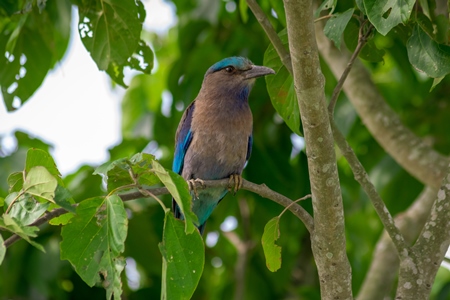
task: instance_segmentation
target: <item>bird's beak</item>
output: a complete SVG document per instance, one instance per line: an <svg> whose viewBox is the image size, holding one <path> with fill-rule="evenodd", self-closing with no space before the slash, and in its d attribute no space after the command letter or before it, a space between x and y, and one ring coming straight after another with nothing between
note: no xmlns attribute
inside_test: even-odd
<svg viewBox="0 0 450 300"><path fill-rule="evenodd" d="M245 79L250 79L260 77L271 74L275 74L275 72L273 69L263 66L259 66L253 65L252 68L246 71L245 72Z"/></svg>

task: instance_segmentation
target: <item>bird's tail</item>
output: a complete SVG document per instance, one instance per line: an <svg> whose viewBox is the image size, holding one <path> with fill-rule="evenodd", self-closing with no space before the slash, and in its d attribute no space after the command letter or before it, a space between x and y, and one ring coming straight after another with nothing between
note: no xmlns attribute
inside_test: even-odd
<svg viewBox="0 0 450 300"><path fill-rule="evenodd" d="M184 217L178 205L174 199L172 197L172 208L174 215L177 219L184 220ZM205 222L197 227L202 236L205 228L206 222Z"/></svg>

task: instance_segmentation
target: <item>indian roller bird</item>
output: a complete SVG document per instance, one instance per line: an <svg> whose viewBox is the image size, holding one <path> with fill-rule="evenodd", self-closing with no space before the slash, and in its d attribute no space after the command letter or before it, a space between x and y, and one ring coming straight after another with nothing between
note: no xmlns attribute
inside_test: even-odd
<svg viewBox="0 0 450 300"><path fill-rule="evenodd" d="M199 94L195 99L186 109L178 126L175 139L175 151L173 163L173 171L179 174L188 182L193 199L192 204L192 211L197 215L199 223L198 228L202 235L207 220L218 203L223 199L227 192L228 188L210 188L197 191L195 183L205 180L215 180L230 178L230 183L234 182L234 188L235 192L241 187L242 183L241 173L250 156L252 148L252 129L253 125L252 114L248 102L249 94L256 78L275 73L272 69L262 66L256 66L248 59L241 57L228 57L211 66L206 73ZM176 202L172 199L172 206L175 217L180 219L184 218Z"/></svg>

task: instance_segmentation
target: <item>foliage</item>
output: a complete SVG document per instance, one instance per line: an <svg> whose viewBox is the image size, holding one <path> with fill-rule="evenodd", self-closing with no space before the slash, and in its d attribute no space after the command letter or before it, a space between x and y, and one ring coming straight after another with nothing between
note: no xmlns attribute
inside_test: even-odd
<svg viewBox="0 0 450 300"><path fill-rule="evenodd" d="M104 70L117 84L124 85L124 69L131 68L144 73L133 77L123 100L123 142L110 150L110 160L97 168L86 166L62 178L49 152L52 147L21 132L14 133L19 145L15 151L0 158L0 205L5 209L0 221L0 295L9 298L34 298L75 299L124 296L131 299L158 298L161 294L168 299L229 299L238 295L238 275L244 283L243 299L320 298L319 282L313 260L308 232L292 214L286 213L283 218L275 217L283 208L252 193L240 191L237 196L244 206L229 195L210 218L205 236L206 247L195 227L197 217L189 210L190 198L186 183L176 174L166 169L171 163L175 131L183 110L198 93L206 68L225 56L241 55L275 69L278 74L266 78L267 92L262 80L257 82L252 91L250 102L254 117L254 144L252 157L244 173L245 179L264 184L293 200L310 192L306 153L294 143L302 131L299 111L292 78L244 1L173 1L179 22L165 37L142 31L145 11L140 0L75 0L71 1L10 0L0 2L0 84L5 105L9 111L19 108L41 85L46 75L65 54L70 36L70 16L74 5L78 8L80 37L100 70ZM324 1L317 14L324 10L333 15L326 19L325 33L338 47L357 48L359 28L372 31L360 55L386 101L414 133L428 139L441 154L450 152L450 108L448 104L450 63L448 19L436 9L434 1L410 1L396 2L363 0L353 1ZM408 209L424 185L411 176L389 156L368 131L344 95L338 101L335 118L392 214ZM353 270L353 291L357 293L367 272L376 243L383 228L373 208L343 158L338 156L338 164L346 218L347 253ZM280 1L260 0L260 5L285 46L289 50L284 11ZM155 202L151 197L122 202L117 192L143 189L153 185L166 186L172 195ZM433 287L432 298L446 297L450 280L448 274L441 270ZM50 222L51 226L38 227L32 224L45 214L61 207L69 212ZM172 196L177 202L187 219L184 224L172 216L167 208ZM322 67L326 80L325 93L330 97L337 82L324 62ZM219 230L224 220L230 216L238 220L239 227L231 233ZM158 162L153 155L141 152L150 140L161 154ZM6 249L4 244L14 233L25 239ZM159 69L148 77L153 67L153 54L158 59ZM312 214L311 202L303 201L301 205ZM161 95L171 91L172 105Z"/></svg>

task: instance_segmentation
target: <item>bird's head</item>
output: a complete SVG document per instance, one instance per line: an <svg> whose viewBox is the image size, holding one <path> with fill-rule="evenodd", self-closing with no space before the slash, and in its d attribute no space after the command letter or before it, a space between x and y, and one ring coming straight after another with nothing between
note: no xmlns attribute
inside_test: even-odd
<svg viewBox="0 0 450 300"><path fill-rule="evenodd" d="M243 57L229 57L218 62L209 68L205 75L202 88L205 92L230 96L234 96L242 100L247 99L256 78L271 74L275 74L275 71L267 67L254 65L251 61Z"/></svg>

